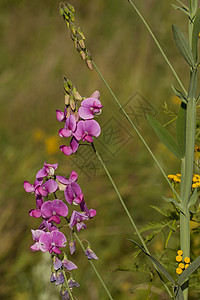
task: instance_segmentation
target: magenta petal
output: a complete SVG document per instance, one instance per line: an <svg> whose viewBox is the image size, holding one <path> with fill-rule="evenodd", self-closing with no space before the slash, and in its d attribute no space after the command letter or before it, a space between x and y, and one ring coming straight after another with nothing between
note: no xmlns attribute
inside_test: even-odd
<svg viewBox="0 0 200 300"><path fill-rule="evenodd" d="M60 122L65 120L65 115L62 111L58 110L56 110L56 116L58 121Z"/></svg>
<svg viewBox="0 0 200 300"><path fill-rule="evenodd" d="M57 247L52 247L54 248L50 248L52 249L48 252L51 254L53 252L57 254L61 254L61 250Z"/></svg>
<svg viewBox="0 0 200 300"><path fill-rule="evenodd" d="M70 184L71 182L71 181L64 177L59 175L57 175L56 178L61 184L66 185Z"/></svg>
<svg viewBox="0 0 200 300"><path fill-rule="evenodd" d="M79 121L77 124L77 128L75 133L74 134L74 135L77 140L81 140L83 135L84 135L85 131L85 122L87 121Z"/></svg>
<svg viewBox="0 0 200 300"><path fill-rule="evenodd" d="M68 215L68 208L66 204L62 202L64 201L56 199L52 201L52 204L53 210L57 215L65 217Z"/></svg>
<svg viewBox="0 0 200 300"><path fill-rule="evenodd" d="M70 175L69 181L70 179L71 182L75 182L78 178L78 176L76 172L74 171L72 171Z"/></svg>
<svg viewBox="0 0 200 300"><path fill-rule="evenodd" d="M31 230L33 240L35 241L39 241L40 236L45 233L43 230L36 229L38 230Z"/></svg>
<svg viewBox="0 0 200 300"><path fill-rule="evenodd" d="M32 209L34 210L29 211L29 215L33 217L37 218L41 217L41 210L36 209Z"/></svg>
<svg viewBox="0 0 200 300"><path fill-rule="evenodd" d="M97 214L96 210L94 209L90 209L89 212L89 217L92 218Z"/></svg>
<svg viewBox="0 0 200 300"><path fill-rule="evenodd" d="M36 175L36 177L37 179L42 178L48 175L46 171L46 168L44 167L38 171Z"/></svg>
<svg viewBox="0 0 200 300"><path fill-rule="evenodd" d="M95 91L91 96L90 98L94 98L99 99L100 97L100 92L99 91Z"/></svg>
<svg viewBox="0 0 200 300"><path fill-rule="evenodd" d="M89 107L80 107L78 111L80 118L84 119L85 120L91 119L94 118L94 115L92 111Z"/></svg>
<svg viewBox="0 0 200 300"><path fill-rule="evenodd" d="M98 137L100 135L101 131L100 125L94 120L88 120L84 122L86 123L85 126L85 131L89 133L88 134L92 135L93 136Z"/></svg>
<svg viewBox="0 0 200 300"><path fill-rule="evenodd" d="M23 186L26 192L31 193L33 193L35 190L34 186L27 181L24 181Z"/></svg>
<svg viewBox="0 0 200 300"><path fill-rule="evenodd" d="M58 186L57 182L52 179L50 179L47 181L42 185L43 189L45 189L48 193L52 193L56 191L58 187Z"/></svg>
<svg viewBox="0 0 200 300"><path fill-rule="evenodd" d="M60 145L60 150L67 156L71 155L73 152L72 153L72 148L68 146L62 145L61 147Z"/></svg>
<svg viewBox="0 0 200 300"><path fill-rule="evenodd" d="M51 232L47 232L42 235L41 236L39 240L40 248L40 249L42 252L46 252L50 249L52 240L51 234L52 234L52 232L50 233Z"/></svg>
<svg viewBox="0 0 200 300"><path fill-rule="evenodd" d="M71 148L73 153L75 153L77 150L79 146L79 142L73 137L70 143Z"/></svg>
<svg viewBox="0 0 200 300"><path fill-rule="evenodd" d="M74 115L70 115L66 120L66 127L73 132L75 131L76 127L76 121Z"/></svg>
<svg viewBox="0 0 200 300"><path fill-rule="evenodd" d="M60 137L70 137L72 135L72 131L68 129L63 129L63 128L58 131L60 132L58 132Z"/></svg>
<svg viewBox="0 0 200 300"><path fill-rule="evenodd" d="M52 202L51 201L47 201L45 202L44 202L41 208L41 211L42 215L44 218L48 218L52 216L53 212Z"/></svg>
<svg viewBox="0 0 200 300"><path fill-rule="evenodd" d="M39 251L40 250L40 246L39 242L37 242L30 247L32 251Z"/></svg>
<svg viewBox="0 0 200 300"><path fill-rule="evenodd" d="M61 247L65 247L67 242L65 235L62 232L58 231L52 231L51 234L52 235L52 239L54 242L56 246Z"/></svg>
<svg viewBox="0 0 200 300"><path fill-rule="evenodd" d="M52 222L53 220L56 224L60 224L61 221L59 216L55 215L51 216L48 220L48 222Z"/></svg>

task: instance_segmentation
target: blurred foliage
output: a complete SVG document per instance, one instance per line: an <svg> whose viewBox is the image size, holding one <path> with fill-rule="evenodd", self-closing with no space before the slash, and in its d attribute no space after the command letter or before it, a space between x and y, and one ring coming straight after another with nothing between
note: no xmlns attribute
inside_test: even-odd
<svg viewBox="0 0 200 300"><path fill-rule="evenodd" d="M121 142L119 149L115 152L112 144L107 151L104 145L104 135L100 139L101 143L97 143L97 148L105 154L105 161L125 201L139 228L153 220L161 221L162 217L149 205L166 206L160 195L170 196L171 192L146 150L121 113L95 71L89 71L76 52L66 27L58 12L59 2L54 0L14 1L0 1L0 100L1 106L0 115L1 175L0 192L0 204L1 208L0 229L2 241L0 245L1 280L0 285L0 300L44 300L59 299L57 288L49 282L50 272L49 255L30 252L31 238L30 228L36 229L40 222L29 217L28 210L34 207L34 197L25 193L22 186L24 179L33 182L37 170L41 168L44 161L51 163L59 162L59 173L68 177L72 169L79 173L79 182L85 194L88 206L96 209L98 214L85 231L80 232L79 237L89 240L100 261L95 263L115 299L145 299L152 273L139 273L128 271L117 271L117 269L134 269L133 246L126 238L134 238L134 233L113 189L106 175L100 166L92 169L87 167L88 157L83 159L85 166L77 165L77 157L71 158L64 157L57 147L63 143L57 134L60 124L57 123L55 110L64 108L63 85L63 76L68 77L77 87L83 96L88 96L98 89L101 93L101 100L104 106L103 112L99 119L100 125L109 127L109 122L114 122L114 127L120 126L123 134L129 137L126 143ZM95 61L121 102L128 109L132 102L136 107L138 94L145 107L152 110L161 123L165 124L169 120L162 107L165 102L172 111L178 112L178 105L173 95L170 85L178 86L173 76L141 22L126 0L71 0L77 11L76 20L81 26L86 37L86 41ZM186 21L180 12L175 12L168 1L149 0L141 1L134 1L143 13L165 50L178 73L182 75L182 82L187 82L189 72L185 72L186 65L179 55L172 40L171 23L179 25L183 31L187 31ZM72 259L79 267L74 276L81 286L75 293L79 300L88 299L96 300L105 298L105 294L100 283L94 274L79 247ZM144 115L140 110L141 117L132 117L167 173L178 173L179 163L158 140L150 128ZM156 280L152 287L152 299L168 299ZM153 254L163 250L162 239L157 239L149 244ZM194 246L199 256L199 235L195 236ZM173 238L169 243L169 247L179 247L177 238ZM190 299L198 299L198 294L193 293ZM168 127L173 134L174 127L172 122ZM142 253L139 260L146 259Z"/></svg>

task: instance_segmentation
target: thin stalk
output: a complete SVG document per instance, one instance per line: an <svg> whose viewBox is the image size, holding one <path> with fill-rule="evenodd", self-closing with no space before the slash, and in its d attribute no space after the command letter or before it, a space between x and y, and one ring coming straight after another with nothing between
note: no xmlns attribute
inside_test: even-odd
<svg viewBox="0 0 200 300"><path fill-rule="evenodd" d="M126 206L123 200L117 187L112 178L112 177L109 172L101 157L94 146L94 144L92 144L94 150L105 171L113 186L120 201L130 221L138 236L144 248L149 255L150 253L142 237L139 232L135 223L129 212L129 211ZM167 292L171 298L172 300L173 296L167 285L166 285L164 281L162 281L163 284ZM156 266L157 265L153 264L158 273L159 273L159 271Z"/></svg>
<svg viewBox="0 0 200 300"><path fill-rule="evenodd" d="M178 194L167 177L163 169L153 153L148 145L141 134L128 115L113 92L109 85L94 62L93 60L94 69L95 68L105 85L111 94L115 101L118 105L121 110L131 125L136 132L138 136L141 140L150 154L153 159L160 170L165 179L169 185L173 192L176 196L179 201L181 202L180 198Z"/></svg>
<svg viewBox="0 0 200 300"><path fill-rule="evenodd" d="M65 284L66 282L67 289L71 298L69 299L74 300L72 293L69 287L67 278L65 273L63 269L62 272L65 279Z"/></svg>
<svg viewBox="0 0 200 300"><path fill-rule="evenodd" d="M180 86L185 93L186 93L186 90L183 85L179 77L171 64L163 50L161 46L151 29L146 21L142 15L139 11L136 6L132 1L133 0L128 0L130 4L131 4L142 21L147 29L149 33L153 39L159 50L161 54L165 60L175 77Z"/></svg>
<svg viewBox="0 0 200 300"><path fill-rule="evenodd" d="M102 278L98 272L95 266L91 260L89 260L89 262L93 269L99 279L105 290L109 298L109 299L114 300L111 295L104 282ZM85 254L85 252L86 250L83 244L76 233L76 232L73 231L73 233L78 242L82 249Z"/></svg>

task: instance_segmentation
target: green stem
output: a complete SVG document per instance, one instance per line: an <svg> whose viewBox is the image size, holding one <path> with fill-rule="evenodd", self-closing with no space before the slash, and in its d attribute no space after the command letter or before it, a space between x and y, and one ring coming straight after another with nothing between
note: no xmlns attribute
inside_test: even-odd
<svg viewBox="0 0 200 300"><path fill-rule="evenodd" d="M108 170L101 157L94 146L94 144L92 144L94 150L105 171L114 188L119 199L130 221L138 236L144 248L149 255L150 253L142 237L139 232L135 223L129 212L129 211L126 206L115 183L114 182ZM173 297L173 296L168 287L163 280L162 282L167 292L172 299ZM157 265L153 264L158 273L159 273L159 271L156 266Z"/></svg>
<svg viewBox="0 0 200 300"><path fill-rule="evenodd" d="M70 299L73 300L74 300L73 296L69 287L67 278L65 273L63 269L62 272L64 276L65 280L65 282L67 287L68 293L69 291Z"/></svg>
<svg viewBox="0 0 200 300"><path fill-rule="evenodd" d="M174 75L177 81L184 92L186 93L186 90L183 85L181 81L173 67L169 61L161 46L158 41L154 34L150 28L146 21L141 14L135 5L132 1L133 0L128 0L133 7L140 18L144 24L147 29L149 33L153 39L159 50L169 67Z"/></svg>
<svg viewBox="0 0 200 300"><path fill-rule="evenodd" d="M113 299L103 280L97 270L95 266L91 260L89 260L89 262L93 269L99 279L105 290L109 298L109 299L113 300ZM76 232L73 231L73 233L78 242L82 249L85 254L85 252L86 250L83 244L76 233Z"/></svg>
<svg viewBox="0 0 200 300"><path fill-rule="evenodd" d="M111 94L115 101L118 105L121 110L139 137L150 154L153 159L160 170L165 179L169 185L173 192L176 196L179 201L180 201L180 198L178 194L167 177L163 169L153 153L148 145L140 133L137 128L132 121L124 109L115 95L105 79L96 65L93 60L94 69L95 68L98 73L100 77Z"/></svg>

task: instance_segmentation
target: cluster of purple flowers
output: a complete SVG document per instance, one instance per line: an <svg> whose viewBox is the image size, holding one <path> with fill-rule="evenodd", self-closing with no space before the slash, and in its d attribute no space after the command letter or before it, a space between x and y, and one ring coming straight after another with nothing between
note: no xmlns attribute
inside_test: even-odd
<svg viewBox="0 0 200 300"><path fill-rule="evenodd" d="M42 218L42 221L37 230L31 230L34 243L31 247L31 251L37 251L48 252L52 255L53 261L53 265L51 278L51 282L55 282L56 285L63 284L65 280L63 273L64 268L69 271L78 268L75 264L68 259L66 254L60 249L66 247L67 239L65 235L59 230L58 226L61 222L61 217L65 218L69 227L73 232L75 225L78 231L86 228L86 224L84 222L92 218L96 215L96 211L93 209L88 209L84 199L84 195L80 187L77 182L78 176L76 172L72 171L69 178L54 174L59 164L47 164L45 161L44 167L37 172L34 184L29 183L28 181L24 181L24 188L26 192L34 194L36 199L36 208L30 210L29 215L36 218ZM98 259L92 250L88 247L85 253L89 259ZM72 255L75 251L75 240L71 238L69 241L69 250ZM69 212L68 205L75 205L80 207L80 211L72 210L71 216L69 218ZM77 282L76 283L71 276L67 283L69 287L79 286ZM56 193L59 192L64 192L65 203L61 200L57 198ZM63 295L68 292L62 288L63 300L68 298Z"/></svg>
<svg viewBox="0 0 200 300"><path fill-rule="evenodd" d="M63 145L59 147L63 153L68 156L76 152L79 146L80 141L91 143L93 142L93 137L98 137L101 132L100 126L97 121L93 120L95 116L100 114L103 106L100 101L100 93L96 90L90 97L85 99L81 102L81 106L77 109L72 107L72 105L68 104L66 106L64 112L60 111L61 110L56 110L57 114L57 120L61 122L65 122L64 128L59 130L59 135L66 138L71 137L70 146Z"/></svg>

